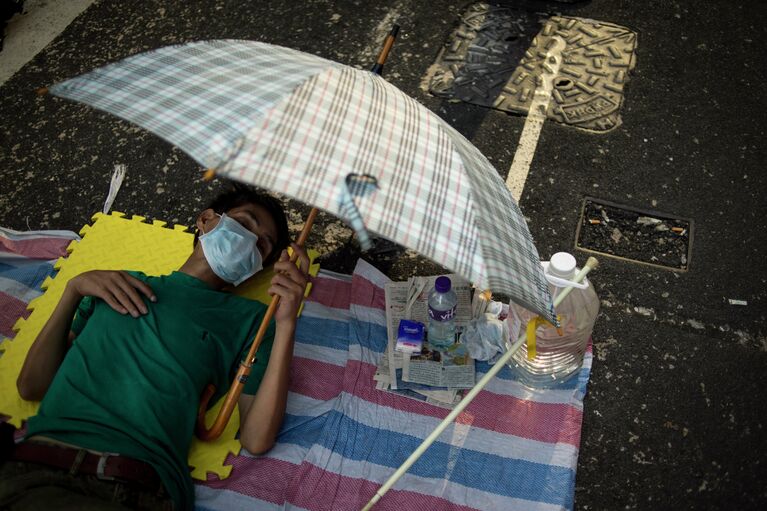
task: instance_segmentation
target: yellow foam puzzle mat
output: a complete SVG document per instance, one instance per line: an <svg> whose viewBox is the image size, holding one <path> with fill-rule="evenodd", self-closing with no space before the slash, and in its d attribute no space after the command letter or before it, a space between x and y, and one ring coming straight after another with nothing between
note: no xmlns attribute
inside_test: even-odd
<svg viewBox="0 0 767 511"><path fill-rule="evenodd" d="M68 257L59 259L54 267L58 272L54 278L48 278L42 283L43 294L29 303L28 307L32 312L27 319L19 319L14 326L15 337L3 344L4 352L0 359L0 415L9 417L9 422L18 428L24 420L36 414L39 403L26 401L19 396L16 387L16 380L28 350L55 308L69 279L83 272L96 269L105 270L120 270L127 269L141 271L148 275L163 275L179 268L192 252L194 235L184 226L176 225L171 229L162 221L145 222L145 217L135 216L128 220L123 213L113 212L108 215L98 213L94 215L92 225L85 225L80 232L82 240L73 242L67 247ZM225 431L215 442L204 442L194 439L189 454L189 464L192 469L192 477L204 480L209 472L222 479L229 476L232 467L223 464L228 453L239 453L240 444L236 437L239 424L239 414L236 408ZM273 272L267 268L235 292L239 295L268 304L271 299L267 292ZM316 276L320 267L314 262L319 253L309 249L310 275ZM223 397L206 415L208 424L213 422L223 402ZM307 297L311 289L310 283L306 291Z"/></svg>

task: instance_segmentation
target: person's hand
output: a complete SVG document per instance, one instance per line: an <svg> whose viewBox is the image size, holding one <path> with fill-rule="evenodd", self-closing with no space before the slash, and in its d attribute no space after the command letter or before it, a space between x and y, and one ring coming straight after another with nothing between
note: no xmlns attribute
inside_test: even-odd
<svg viewBox="0 0 767 511"><path fill-rule="evenodd" d="M146 314L148 310L141 296L141 293L155 303L156 296L147 284L123 271L114 271L94 270L80 274L73 278L67 283L67 287L70 291L75 293L81 298L87 296L97 297L103 300L112 308L122 314L130 314L134 317L139 317L139 314Z"/></svg>
<svg viewBox="0 0 767 511"><path fill-rule="evenodd" d="M279 260L274 266L275 274L271 281L271 285L268 291L271 296L280 295L280 301L274 320L278 323L295 323L300 306L303 299L306 286L308 281L309 257L304 249L293 242L291 246L298 256L298 266L290 260L287 250L283 250Z"/></svg>

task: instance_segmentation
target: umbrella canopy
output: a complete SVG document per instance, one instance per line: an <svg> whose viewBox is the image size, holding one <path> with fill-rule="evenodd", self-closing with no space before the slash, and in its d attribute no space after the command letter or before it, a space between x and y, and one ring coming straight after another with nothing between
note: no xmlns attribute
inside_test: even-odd
<svg viewBox="0 0 767 511"><path fill-rule="evenodd" d="M377 75L291 49L253 41L217 40L172 46L139 54L51 87L50 93L97 107L146 128L185 151L200 164L230 178L281 193L352 221L360 219L368 230L410 248L465 277L479 287L510 296L514 301L556 323L551 299L535 247L521 212L494 167L467 139L425 107ZM360 180L367 186L353 185Z"/></svg>

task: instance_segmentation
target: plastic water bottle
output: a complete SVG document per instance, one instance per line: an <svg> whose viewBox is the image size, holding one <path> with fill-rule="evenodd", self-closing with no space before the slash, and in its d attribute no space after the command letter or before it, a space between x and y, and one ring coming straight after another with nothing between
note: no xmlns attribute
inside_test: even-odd
<svg viewBox="0 0 767 511"><path fill-rule="evenodd" d="M511 370L523 384L535 388L545 388L554 386L576 375L583 362L583 357L599 311L600 302L591 284L586 279L579 285L567 284L577 274L576 259L569 253L560 252L553 255L549 263L542 263L553 299L568 286L575 287L554 312L559 316L563 333L562 337L551 324L540 325L536 330L536 356L531 361L527 357L527 341L518 349L509 362ZM511 302L508 321L513 342L517 340L520 334L525 333L528 322L537 315Z"/></svg>
<svg viewBox="0 0 767 511"><path fill-rule="evenodd" d="M430 347L439 351L447 350L455 341L455 316L457 305L457 295L451 288L451 282L449 278L445 276L441 276L436 279L434 289L429 293L428 302L429 324L427 337Z"/></svg>

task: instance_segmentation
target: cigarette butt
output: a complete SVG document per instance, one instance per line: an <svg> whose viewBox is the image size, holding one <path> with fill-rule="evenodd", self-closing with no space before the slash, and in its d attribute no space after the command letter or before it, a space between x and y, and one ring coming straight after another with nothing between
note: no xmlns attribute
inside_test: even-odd
<svg viewBox="0 0 767 511"><path fill-rule="evenodd" d="M681 234L685 231L685 229L681 227L672 227L671 230L676 233Z"/></svg>
<svg viewBox="0 0 767 511"><path fill-rule="evenodd" d="M598 219L589 219L589 223L593 225L596 225L601 224L601 221Z"/></svg>
<svg viewBox="0 0 767 511"><path fill-rule="evenodd" d="M215 176L215 169L209 168L207 168L203 176L203 180L206 181L211 181Z"/></svg>
<svg viewBox="0 0 767 511"><path fill-rule="evenodd" d="M36 94L40 96L46 95L48 92L48 88L46 87L42 87L35 90Z"/></svg>

